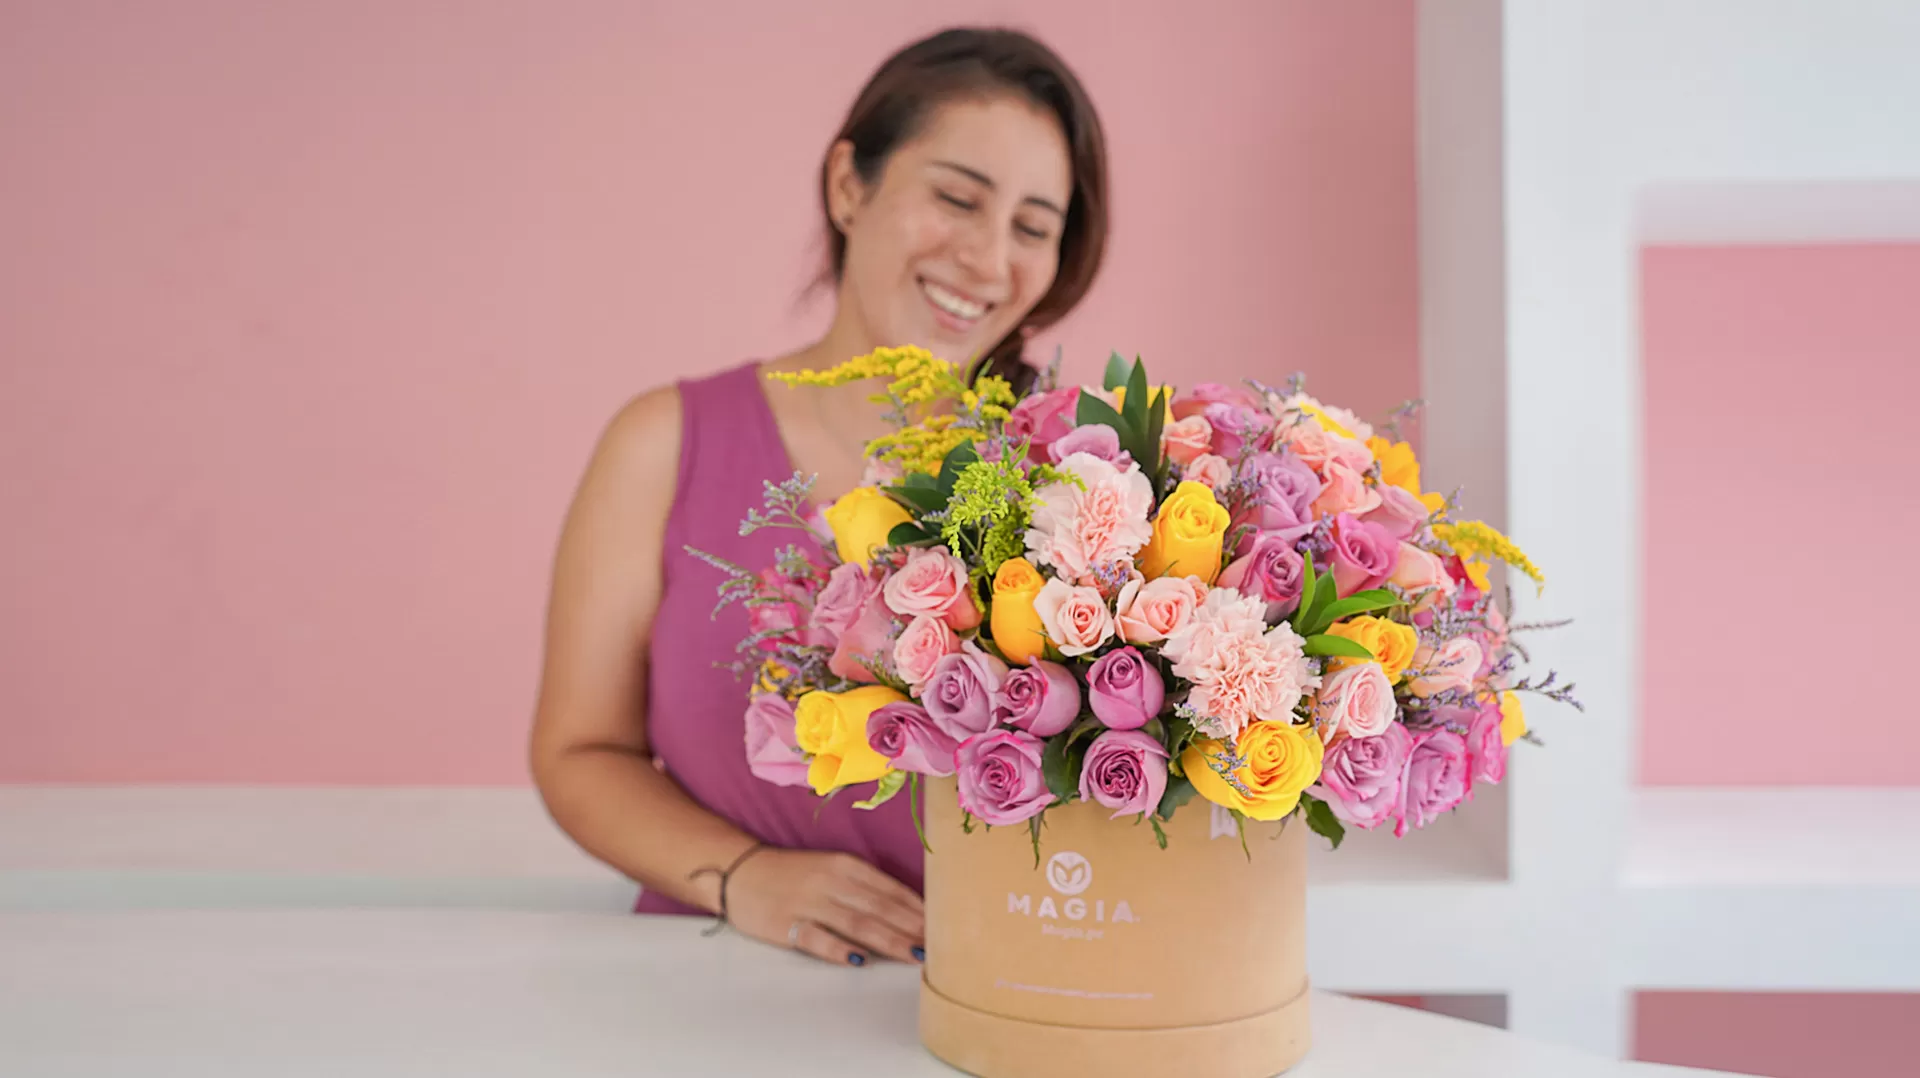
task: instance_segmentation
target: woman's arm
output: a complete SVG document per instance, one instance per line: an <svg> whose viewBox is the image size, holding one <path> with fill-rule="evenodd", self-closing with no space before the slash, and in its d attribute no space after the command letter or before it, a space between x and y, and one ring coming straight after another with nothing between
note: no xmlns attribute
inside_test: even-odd
<svg viewBox="0 0 1920 1078"><path fill-rule="evenodd" d="M546 629L546 652L531 746L532 774L555 821L587 851L646 887L693 906L718 911L720 883L710 874L688 879L697 868L727 865L754 844L753 838L701 806L653 766L645 728L646 655L660 595L663 534L674 491L681 432L679 394L670 386L636 398L610 422L575 494L558 544Z"/></svg>
<svg viewBox="0 0 1920 1078"><path fill-rule="evenodd" d="M639 397L612 421L598 446L567 515L555 562L543 674L530 751L533 775L552 817L581 847L644 886L708 911L719 911L720 881L711 872L692 878L697 869L728 866L756 844L751 836L694 802L674 780L654 767L646 735L646 659L660 594L664 528L674 495L681 431L679 395L671 387ZM920 897L876 868L846 853L770 850L753 854L727 884L728 917L738 929L765 942L792 946L830 962L860 965L871 952L916 961L924 927Z"/></svg>

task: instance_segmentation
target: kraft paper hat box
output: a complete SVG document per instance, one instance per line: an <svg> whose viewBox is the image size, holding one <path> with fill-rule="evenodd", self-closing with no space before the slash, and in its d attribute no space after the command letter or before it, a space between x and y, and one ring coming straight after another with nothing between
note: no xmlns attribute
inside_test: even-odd
<svg viewBox="0 0 1920 1078"><path fill-rule="evenodd" d="M1112 1078L1153 1075L1266 1078L1298 1063L1310 1045L1305 943L1307 829L1301 821L1245 824L1245 850L1230 816L1218 827L1210 805L1196 798L1164 824L1168 848L1159 849L1152 829L1094 803L1078 802L1048 812L1037 865L1026 826L986 829L977 822L964 834L953 779L931 782L927 794L926 922L927 944L920 1012L922 1042L940 1059L982 1078Z"/></svg>

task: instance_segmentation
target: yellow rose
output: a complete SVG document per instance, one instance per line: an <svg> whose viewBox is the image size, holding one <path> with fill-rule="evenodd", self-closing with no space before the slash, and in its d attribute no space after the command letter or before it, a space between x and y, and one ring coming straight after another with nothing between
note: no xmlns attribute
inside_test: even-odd
<svg viewBox="0 0 1920 1078"><path fill-rule="evenodd" d="M1510 745L1527 733L1527 727L1521 702L1517 693L1509 691L1500 693L1501 733L1503 745Z"/></svg>
<svg viewBox="0 0 1920 1078"><path fill-rule="evenodd" d="M912 517L906 510L875 487L859 487L845 494L824 512L825 518L834 535L838 553L843 561L865 565L870 561L875 548L886 545L889 533L898 524L911 522Z"/></svg>
<svg viewBox="0 0 1920 1078"><path fill-rule="evenodd" d="M807 777L816 794L824 795L836 788L879 779L891 769L890 761L872 748L867 737L868 716L882 706L907 699L902 694L885 686L867 685L840 693L813 691L802 696L795 707L796 745L813 756Z"/></svg>
<svg viewBox="0 0 1920 1078"><path fill-rule="evenodd" d="M1012 558L1002 563L994 578L990 630L992 639L1008 662L1029 665L1044 654L1045 640L1042 622L1033 604L1045 581L1031 564L1023 558Z"/></svg>
<svg viewBox="0 0 1920 1078"><path fill-rule="evenodd" d="M1207 739L1196 740L1181 754L1182 769L1201 796L1209 801L1236 810L1255 820L1277 820L1292 812L1297 806L1301 792L1316 781L1322 769L1324 746L1311 727L1278 722L1254 721L1239 735L1236 752L1230 753L1222 741Z"/></svg>
<svg viewBox="0 0 1920 1078"><path fill-rule="evenodd" d="M1392 683L1398 683L1412 663L1418 646L1418 634L1411 626L1378 616L1361 616L1343 620L1326 630L1327 635L1345 638L1368 648ZM1355 658L1336 657L1330 660L1330 672L1369 661Z"/></svg>
<svg viewBox="0 0 1920 1078"><path fill-rule="evenodd" d="M1160 507L1151 538L1139 556L1138 567L1148 580L1174 573L1181 576L1197 576L1206 584L1212 584L1220 572L1223 539L1231 516L1218 502L1210 488L1199 482L1184 479Z"/></svg>
<svg viewBox="0 0 1920 1078"><path fill-rule="evenodd" d="M1366 443L1381 468L1381 480L1386 484L1398 487L1417 497L1421 495L1420 466L1412 447L1406 442L1390 442L1376 436L1367 439Z"/></svg>

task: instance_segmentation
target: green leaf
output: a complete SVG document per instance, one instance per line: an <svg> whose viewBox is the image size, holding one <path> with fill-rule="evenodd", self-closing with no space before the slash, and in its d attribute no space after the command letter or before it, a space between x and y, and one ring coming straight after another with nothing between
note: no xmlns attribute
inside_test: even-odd
<svg viewBox="0 0 1920 1078"><path fill-rule="evenodd" d="M1337 590L1337 581L1334 573L1329 570L1321 573L1316 586L1314 618L1309 621L1317 621L1321 611L1332 605L1338 599Z"/></svg>
<svg viewBox="0 0 1920 1078"><path fill-rule="evenodd" d="M1150 400L1143 448L1149 453L1151 459L1139 461L1144 473L1156 477L1156 489L1164 483L1164 461L1160 459L1160 448L1166 416L1166 405L1171 389L1162 389Z"/></svg>
<svg viewBox="0 0 1920 1078"><path fill-rule="evenodd" d="M1312 831L1329 840L1332 848L1337 850L1345 836L1345 827L1335 815L1327 803L1310 795L1302 794L1302 801L1304 805L1307 824Z"/></svg>
<svg viewBox="0 0 1920 1078"><path fill-rule="evenodd" d="M1068 747L1071 748L1088 734L1095 733L1105 729L1105 724L1095 717L1088 716L1082 718L1072 727L1066 733Z"/></svg>
<svg viewBox="0 0 1920 1078"><path fill-rule="evenodd" d="M1048 740L1043 755L1043 772L1051 792L1063 803L1072 801L1077 794L1080 765L1084 756L1072 751L1068 743L1069 734L1059 734Z"/></svg>
<svg viewBox="0 0 1920 1078"><path fill-rule="evenodd" d="M920 816L919 805L921 792L920 787L920 777L918 773L913 773L910 778L909 806L911 818L917 835L925 853L931 854L933 852L928 842Z"/></svg>
<svg viewBox="0 0 1920 1078"><path fill-rule="evenodd" d="M917 524L910 522L904 522L893 527L888 533L887 546L898 546L928 545L938 541L938 537L927 533Z"/></svg>
<svg viewBox="0 0 1920 1078"><path fill-rule="evenodd" d="M973 819L970 813L963 811L962 827L963 833L969 834L973 834Z"/></svg>
<svg viewBox="0 0 1920 1078"><path fill-rule="evenodd" d="M907 780L907 772L896 770L887 773L877 782L874 794L865 800L854 803L853 808L857 809L872 810L889 801L903 789Z"/></svg>
<svg viewBox="0 0 1920 1078"><path fill-rule="evenodd" d="M885 493L902 503L910 510L917 510L923 513L935 512L945 508L949 500L938 488L936 479L923 473L915 473L913 477L926 480L926 484L904 484L885 488Z"/></svg>
<svg viewBox="0 0 1920 1078"><path fill-rule="evenodd" d="M969 441L959 444L947 454L943 461L937 481L942 495L942 506L949 502L961 471L971 464L979 462L980 458L975 444Z"/></svg>
<svg viewBox="0 0 1920 1078"><path fill-rule="evenodd" d="M1305 635L1303 631L1312 612L1311 608L1316 594L1317 580L1312 553L1309 549L1303 555L1302 586L1300 600L1291 619L1291 623L1296 632Z"/></svg>
<svg viewBox="0 0 1920 1078"><path fill-rule="evenodd" d="M1141 732L1163 745L1167 744L1167 732L1165 724L1162 720L1156 718L1150 720L1140 728Z"/></svg>
<svg viewBox="0 0 1920 1078"><path fill-rule="evenodd" d="M1103 382L1103 388L1110 391L1117 388L1126 383L1128 369L1125 359L1116 351L1111 354L1106 366Z"/></svg>
<svg viewBox="0 0 1920 1078"><path fill-rule="evenodd" d="M1317 612L1304 635L1312 635L1325 632L1328 627L1342 619L1356 615L1388 608L1398 604L1400 600L1386 589L1370 589L1333 602Z"/></svg>
<svg viewBox="0 0 1920 1078"><path fill-rule="evenodd" d="M1183 776L1170 776L1168 783L1155 813L1160 818L1170 820L1176 810L1196 796L1197 791L1190 779Z"/></svg>
<svg viewBox="0 0 1920 1078"><path fill-rule="evenodd" d="M1110 426L1119 434L1122 446L1125 447L1129 440L1129 429L1121 414L1105 401L1082 389L1076 409L1076 425L1100 424Z"/></svg>
<svg viewBox="0 0 1920 1078"><path fill-rule="evenodd" d="M1372 660L1377 657L1365 646L1347 638L1322 634L1305 637L1304 653L1308 656L1333 656L1353 658L1364 660Z"/></svg>
<svg viewBox="0 0 1920 1078"><path fill-rule="evenodd" d="M1245 827L1246 817L1239 810L1234 810L1232 814L1235 820L1239 840L1246 860L1250 863L1251 859L1250 851L1247 844Z"/></svg>
<svg viewBox="0 0 1920 1078"><path fill-rule="evenodd" d="M1150 819L1152 825L1158 847L1162 850L1166 849L1168 844L1167 837L1159 819Z"/></svg>
<svg viewBox="0 0 1920 1078"><path fill-rule="evenodd" d="M1147 422L1150 414L1148 408L1150 402L1146 371L1143 363L1136 359L1130 370L1121 415L1135 431L1144 432L1147 428Z"/></svg>

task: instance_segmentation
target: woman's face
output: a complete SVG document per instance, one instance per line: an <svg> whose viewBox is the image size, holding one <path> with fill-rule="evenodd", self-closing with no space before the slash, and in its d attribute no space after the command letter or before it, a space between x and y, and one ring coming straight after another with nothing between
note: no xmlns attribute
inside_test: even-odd
<svg viewBox="0 0 1920 1078"><path fill-rule="evenodd" d="M948 360L964 363L985 352L1015 328L1052 285L1058 266L1060 241L1073 182L1069 150L1058 120L1049 112L1010 95L955 101L937 108L917 137L894 150L876 184L864 185L853 171L847 147L836 147L829 189L834 215L848 238L841 288L841 315L857 318L878 346L919 345Z"/></svg>

